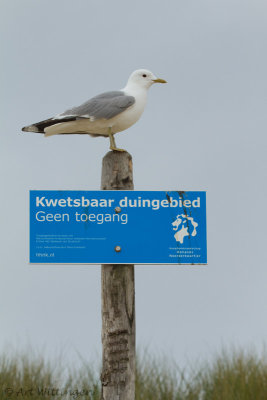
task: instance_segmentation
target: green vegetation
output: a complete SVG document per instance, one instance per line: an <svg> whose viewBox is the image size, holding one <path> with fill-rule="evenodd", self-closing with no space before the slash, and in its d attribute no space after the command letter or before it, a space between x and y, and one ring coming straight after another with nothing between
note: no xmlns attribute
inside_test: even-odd
<svg viewBox="0 0 267 400"><path fill-rule="evenodd" d="M151 358L147 353L138 358L137 367L136 392L136 400L267 400L267 360L266 356L259 357L252 353L234 352L225 352L214 358L213 362L186 370L180 370L176 364L158 357ZM50 399L67 399L100 400L99 372L94 368L84 364L77 372L72 369L63 368L62 362L50 363L30 352L26 355L14 355L10 356L4 355L0 357L0 400L15 399L31 400Z"/></svg>

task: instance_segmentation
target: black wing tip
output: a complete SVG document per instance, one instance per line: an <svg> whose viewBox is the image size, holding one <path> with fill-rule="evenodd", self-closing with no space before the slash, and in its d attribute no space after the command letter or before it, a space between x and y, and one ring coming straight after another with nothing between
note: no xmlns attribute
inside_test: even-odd
<svg viewBox="0 0 267 400"><path fill-rule="evenodd" d="M65 118L55 119L57 118L52 118L42 121L36 123L28 126L23 127L22 130L24 132L35 132L45 134L45 128L59 123L66 122L74 121L78 118L75 116L66 116Z"/></svg>
<svg viewBox="0 0 267 400"><path fill-rule="evenodd" d="M24 132L30 132L45 133L39 129L38 128L36 125L29 125L31 126L26 126L21 129Z"/></svg>

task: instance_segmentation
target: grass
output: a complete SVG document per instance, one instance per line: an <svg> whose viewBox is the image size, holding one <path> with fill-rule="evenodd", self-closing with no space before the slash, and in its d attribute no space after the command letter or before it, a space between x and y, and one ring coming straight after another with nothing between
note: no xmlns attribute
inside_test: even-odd
<svg viewBox="0 0 267 400"><path fill-rule="evenodd" d="M265 355L260 357L252 353L245 353L241 351L233 351L231 352L223 352L215 357L212 362L200 365L189 370L182 370L173 362L162 358L149 356L148 352L138 356L136 378L136 400L267 400L267 359ZM46 361L41 357L30 352L26 354L0 355L0 400L15 399L31 400L48 399L67 399L100 400L99 372L94 367L85 364L78 370L64 368L61 362L53 363Z"/></svg>

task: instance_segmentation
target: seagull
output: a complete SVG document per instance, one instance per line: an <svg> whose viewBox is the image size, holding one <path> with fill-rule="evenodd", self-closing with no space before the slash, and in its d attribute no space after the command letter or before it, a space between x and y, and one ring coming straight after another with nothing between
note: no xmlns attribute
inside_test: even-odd
<svg viewBox="0 0 267 400"><path fill-rule="evenodd" d="M131 74L126 85L123 89L116 91L111 91L100 94L92 98L79 106L69 109L64 112L53 117L30 125L22 128L22 131L43 133L45 137L61 134L88 134L94 137L100 136L109 137L110 143L110 149L114 151L126 151L117 147L115 141L114 134L127 129L138 121L144 110L147 99L147 92L151 85L155 83L168 83L163 79L157 78L152 72L146 69L138 69Z"/></svg>

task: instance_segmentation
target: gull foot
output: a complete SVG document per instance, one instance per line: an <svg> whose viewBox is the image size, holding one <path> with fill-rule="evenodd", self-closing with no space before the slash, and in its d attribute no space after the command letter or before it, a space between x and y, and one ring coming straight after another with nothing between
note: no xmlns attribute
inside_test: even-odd
<svg viewBox="0 0 267 400"><path fill-rule="evenodd" d="M126 152L126 150L124 149L122 149L115 147L110 146L110 150L115 151L122 152Z"/></svg>

